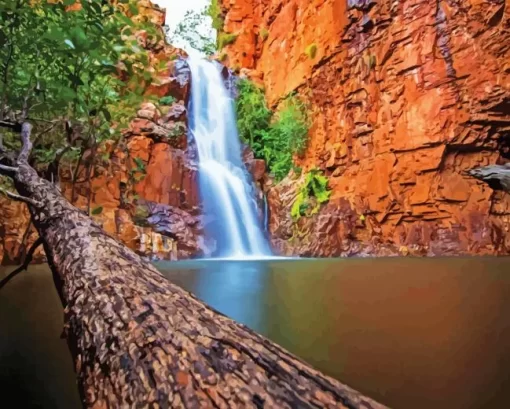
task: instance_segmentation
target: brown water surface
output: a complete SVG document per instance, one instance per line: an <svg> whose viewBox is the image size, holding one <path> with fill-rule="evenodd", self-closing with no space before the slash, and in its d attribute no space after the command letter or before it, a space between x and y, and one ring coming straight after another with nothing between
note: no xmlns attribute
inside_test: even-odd
<svg viewBox="0 0 510 409"><path fill-rule="evenodd" d="M510 258L451 258L425 259L395 258L391 259L342 259L271 261L193 261L157 264L158 268L172 281L194 293L213 307L272 339L326 373L395 409L453 408L458 409L510 408ZM0 292L0 385L8 385L5 393L25 399L29 408L78 408L71 363L65 344L60 338L62 312L47 268L39 265Z"/></svg>

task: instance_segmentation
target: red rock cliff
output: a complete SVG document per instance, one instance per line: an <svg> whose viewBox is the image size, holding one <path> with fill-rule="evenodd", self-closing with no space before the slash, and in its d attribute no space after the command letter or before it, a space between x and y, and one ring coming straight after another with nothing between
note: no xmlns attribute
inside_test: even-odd
<svg viewBox="0 0 510 409"><path fill-rule="evenodd" d="M510 136L510 7L504 0L483 1L473 0L222 0L226 32L238 34L236 41L226 47L229 64L250 69L251 75L263 81L269 103L274 106L289 92L296 90L311 103L314 118L307 153L300 161L305 170L317 165L329 176L333 194L330 203L312 220L305 220L294 226L288 215L297 184L286 181L268 188L272 213L270 225L274 243L282 252L315 255L355 254L364 251L386 254L386 246L418 254L507 254L510 247L509 225L510 199L464 174L469 168L507 161Z"/></svg>
<svg viewBox="0 0 510 409"><path fill-rule="evenodd" d="M62 164L60 168L60 185L65 196L80 209L87 210L89 199L93 217L108 232L141 254L154 259L170 259L185 258L202 253L200 215L195 166L186 146L186 105L189 89L189 73L186 65L177 58L180 51L160 40L148 38L147 33L142 31L135 34L139 44L148 51L150 70L153 74L146 94L159 97L172 96L175 101L169 106L157 106L152 103L143 103L122 138L122 142L115 147L111 141L101 146L97 156L105 159L95 160L91 173L91 184L87 182L92 153L85 151L74 190L72 186L74 164ZM24 253L37 237L25 205L0 196L0 264L20 263ZM142 0L138 3L141 12L136 18L149 20L158 26L163 26L166 13L148 0ZM39 251L34 259L40 262L43 258L43 251ZM168 69L161 71L155 70L164 62Z"/></svg>

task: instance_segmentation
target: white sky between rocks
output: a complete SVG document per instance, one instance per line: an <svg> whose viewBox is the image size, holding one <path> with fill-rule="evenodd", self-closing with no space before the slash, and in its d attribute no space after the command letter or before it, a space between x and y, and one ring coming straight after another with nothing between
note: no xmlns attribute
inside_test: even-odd
<svg viewBox="0 0 510 409"><path fill-rule="evenodd" d="M152 2L166 9L166 24L170 29L172 31L184 17L185 13L189 10L199 12L210 4L211 0L152 0ZM175 46L183 48L189 52L188 44L184 44L177 42Z"/></svg>

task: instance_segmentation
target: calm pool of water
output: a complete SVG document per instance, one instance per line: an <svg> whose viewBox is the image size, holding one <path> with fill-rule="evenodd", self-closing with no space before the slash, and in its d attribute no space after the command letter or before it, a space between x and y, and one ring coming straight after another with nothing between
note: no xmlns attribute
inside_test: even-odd
<svg viewBox="0 0 510 409"><path fill-rule="evenodd" d="M395 409L448 409L510 408L510 258L464 258L424 259L396 258L391 259L347 259L255 261L193 261L157 264L158 268L172 281L189 290L215 308L270 338L326 373ZM6 287L0 294L0 387L6 395L26 400L26 408L78 408L71 364L64 341L60 340L62 314L47 266L38 266Z"/></svg>

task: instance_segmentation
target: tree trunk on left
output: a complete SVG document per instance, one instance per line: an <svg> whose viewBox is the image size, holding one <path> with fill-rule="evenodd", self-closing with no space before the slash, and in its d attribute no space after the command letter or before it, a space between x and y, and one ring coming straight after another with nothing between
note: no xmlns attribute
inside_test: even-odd
<svg viewBox="0 0 510 409"><path fill-rule="evenodd" d="M273 408L277 409L318 408L380 409L384 407L337 381L322 374L270 341L215 311L184 290L166 280L152 265L106 233L83 212L71 205L53 184L39 177L26 161L28 147L24 149L13 166L3 166L3 173L12 176L20 196L10 195L26 202L45 249L65 311L65 334L74 359L79 387L84 408Z"/></svg>

